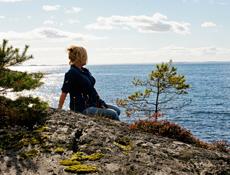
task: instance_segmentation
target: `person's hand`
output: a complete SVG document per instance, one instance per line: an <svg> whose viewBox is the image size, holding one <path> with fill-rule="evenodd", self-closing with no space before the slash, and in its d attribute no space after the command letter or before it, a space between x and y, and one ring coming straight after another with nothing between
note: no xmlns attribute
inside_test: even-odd
<svg viewBox="0 0 230 175"><path fill-rule="evenodd" d="M108 106L103 100L99 99L98 104L99 102L99 107L102 108L108 108Z"/></svg>
<svg viewBox="0 0 230 175"><path fill-rule="evenodd" d="M104 108L108 108L108 106L103 100L102 102L102 107Z"/></svg>

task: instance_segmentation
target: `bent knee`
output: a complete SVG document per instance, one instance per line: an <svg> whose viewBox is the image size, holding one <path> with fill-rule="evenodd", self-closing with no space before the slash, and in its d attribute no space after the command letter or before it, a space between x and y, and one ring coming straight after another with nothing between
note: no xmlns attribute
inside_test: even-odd
<svg viewBox="0 0 230 175"><path fill-rule="evenodd" d="M106 113L106 117L107 116L114 120L119 120L119 116L117 112L115 110L111 109L107 109Z"/></svg>

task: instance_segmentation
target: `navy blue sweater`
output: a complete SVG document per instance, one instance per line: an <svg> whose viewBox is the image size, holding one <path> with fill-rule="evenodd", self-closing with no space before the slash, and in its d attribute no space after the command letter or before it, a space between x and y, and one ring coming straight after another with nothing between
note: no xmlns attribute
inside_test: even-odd
<svg viewBox="0 0 230 175"><path fill-rule="evenodd" d="M106 105L103 100L101 100L95 88L94 87L96 81L95 79L89 71L89 70L85 68L79 69L79 68L72 65L71 66L69 70L65 75L64 82L62 88L62 92L71 94L70 95L70 109L76 112L81 112L88 107L94 106L95 107L101 106L103 102Z"/></svg>

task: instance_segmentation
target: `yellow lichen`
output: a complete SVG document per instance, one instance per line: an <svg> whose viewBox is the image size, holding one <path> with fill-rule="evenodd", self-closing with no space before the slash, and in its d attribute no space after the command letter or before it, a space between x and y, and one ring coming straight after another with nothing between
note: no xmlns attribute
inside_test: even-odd
<svg viewBox="0 0 230 175"><path fill-rule="evenodd" d="M85 153L81 152L76 152L78 153L74 153L71 158L71 160L80 160L78 161L83 160L92 160L92 161L100 159L105 156L103 155L105 154L100 153L96 153L89 155L85 155Z"/></svg>
<svg viewBox="0 0 230 175"><path fill-rule="evenodd" d="M78 165L82 164L78 161L69 159L64 159L66 160L62 160L58 163L60 163L60 165L67 166Z"/></svg>
<svg viewBox="0 0 230 175"><path fill-rule="evenodd" d="M40 143L41 142L34 137L31 138L24 138L19 141L19 142L14 145L14 147L19 148L24 147L22 146L27 146L31 144L31 145L35 145Z"/></svg>
<svg viewBox="0 0 230 175"><path fill-rule="evenodd" d="M64 169L66 172L77 173L91 173L96 172L98 171L96 166L89 165L85 165L84 164L80 165L76 165L70 166Z"/></svg>
<svg viewBox="0 0 230 175"><path fill-rule="evenodd" d="M49 136L47 135L42 135L41 138L43 140L45 140L49 138Z"/></svg>
<svg viewBox="0 0 230 175"><path fill-rule="evenodd" d="M48 130L49 128L45 125L43 126L42 126L33 131L33 132L38 133L40 133Z"/></svg>
<svg viewBox="0 0 230 175"><path fill-rule="evenodd" d="M40 143L39 140L38 140L34 137L32 137L29 141L32 145L39 144Z"/></svg>
<svg viewBox="0 0 230 175"><path fill-rule="evenodd" d="M21 152L20 155L21 157L26 158L32 158L38 155L38 151L34 149L24 152Z"/></svg>
<svg viewBox="0 0 230 175"><path fill-rule="evenodd" d="M119 143L115 142L113 144L120 148L122 151L128 151L132 150L132 145L131 144L127 145L123 145Z"/></svg>
<svg viewBox="0 0 230 175"><path fill-rule="evenodd" d="M132 144L129 138L127 137L120 137L118 138L112 143L121 149L124 153L125 154L127 155L128 153L128 151L132 150Z"/></svg>
<svg viewBox="0 0 230 175"><path fill-rule="evenodd" d="M65 151L64 148L60 147L57 148L53 151L56 153L61 154Z"/></svg>

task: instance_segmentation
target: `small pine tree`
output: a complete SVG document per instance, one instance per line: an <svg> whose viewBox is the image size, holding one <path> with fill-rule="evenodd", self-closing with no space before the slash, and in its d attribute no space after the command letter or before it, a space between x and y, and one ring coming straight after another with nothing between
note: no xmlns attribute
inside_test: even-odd
<svg viewBox="0 0 230 175"><path fill-rule="evenodd" d="M190 86L187 84L184 76L177 73L177 69L172 65L172 61L169 61L169 63L156 64L156 69L151 72L147 80L142 80L135 78L132 83L135 86L144 88L144 91L138 91L129 96L125 99L117 99L118 106L124 107L126 112L127 116L131 116L132 114L136 114L139 116L146 116L155 118L155 120L162 115L162 111L168 109L172 109L179 106L172 106L168 104L171 103L180 95L187 94L187 90Z"/></svg>
<svg viewBox="0 0 230 175"><path fill-rule="evenodd" d="M27 56L27 51L30 46L26 45L21 55L18 48L13 48L13 46L8 46L8 41L4 39L0 47L0 123L3 124L5 123L2 121L8 120L8 123L12 124L16 124L23 125L25 124L30 127L33 125L45 115L44 111L47 109L48 105L47 103L41 101L37 98L27 97L21 97L13 101L3 96L8 92L19 92L23 90L29 90L38 87L42 84L40 81L44 75L41 73L29 73L25 72L13 71L7 67L20 64L25 61L33 58L32 55Z"/></svg>
<svg viewBox="0 0 230 175"><path fill-rule="evenodd" d="M42 84L40 81L44 74L40 73L30 73L15 71L8 69L9 66L17 65L22 63L25 61L33 58L32 55L27 56L26 54L29 47L27 44L24 49L24 50L21 55L18 48L13 48L13 46L7 46L8 42L7 40L3 40L2 44L0 46L0 92L2 93L6 93L7 91L8 90L18 92L24 90L28 90L33 89L40 86Z"/></svg>

